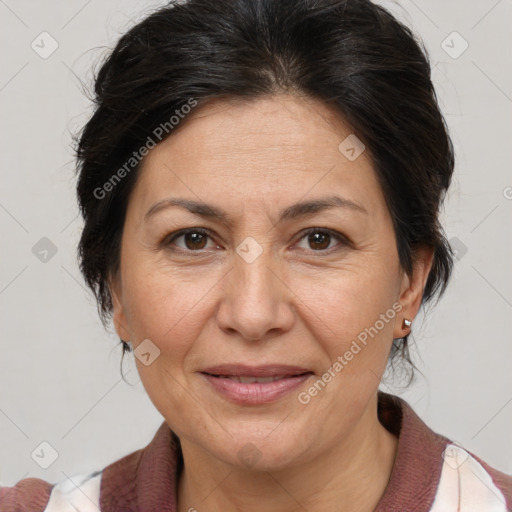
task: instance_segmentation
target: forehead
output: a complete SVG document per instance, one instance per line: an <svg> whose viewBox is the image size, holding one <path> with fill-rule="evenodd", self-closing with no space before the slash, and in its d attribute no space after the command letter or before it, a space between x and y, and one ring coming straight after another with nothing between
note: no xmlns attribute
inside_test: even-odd
<svg viewBox="0 0 512 512"><path fill-rule="evenodd" d="M265 204L271 208L273 204L321 195L335 190L347 198L359 202L364 198L370 209L383 199L369 155L365 150L355 159L345 150L357 141L350 128L338 114L319 101L293 96L283 95L247 100L214 100L192 111L174 133L149 152L142 162L139 178L133 198L140 208L146 208L169 195L180 195L193 199L221 201L224 205L240 203ZM363 146L354 148L358 153Z"/></svg>

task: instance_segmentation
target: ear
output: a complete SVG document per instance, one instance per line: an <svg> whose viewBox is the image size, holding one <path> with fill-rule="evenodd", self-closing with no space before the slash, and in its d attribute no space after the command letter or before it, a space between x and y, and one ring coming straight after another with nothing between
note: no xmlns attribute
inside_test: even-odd
<svg viewBox="0 0 512 512"><path fill-rule="evenodd" d="M434 251L432 246L422 245L415 250L413 256L412 270L410 274L403 272L400 295L399 301L402 307L398 321L395 325L393 336L400 339L411 331L407 329L403 329L403 320L406 319L412 321L417 314L421 304L424 289L433 263Z"/></svg>
<svg viewBox="0 0 512 512"><path fill-rule="evenodd" d="M131 334L128 328L128 324L123 303L122 286L119 274L116 274L109 279L109 287L112 299L113 311L113 322L117 333L120 338L125 341L131 341Z"/></svg>

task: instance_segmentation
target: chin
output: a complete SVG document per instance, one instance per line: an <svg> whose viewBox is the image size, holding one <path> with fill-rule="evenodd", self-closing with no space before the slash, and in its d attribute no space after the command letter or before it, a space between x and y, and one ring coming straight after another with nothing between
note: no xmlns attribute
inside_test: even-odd
<svg viewBox="0 0 512 512"><path fill-rule="evenodd" d="M286 469L297 464L297 460L302 457L305 450L304 438L299 439L292 435L282 435L270 438L266 432L259 435L255 434L251 435L241 435L232 440L231 443L224 443L215 450L217 457L226 463L237 467L241 469L256 471L277 471Z"/></svg>

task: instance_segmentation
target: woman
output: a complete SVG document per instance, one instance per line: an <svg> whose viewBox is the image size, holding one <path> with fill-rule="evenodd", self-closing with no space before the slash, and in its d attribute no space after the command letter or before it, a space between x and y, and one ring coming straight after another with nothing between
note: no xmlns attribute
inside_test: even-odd
<svg viewBox="0 0 512 512"><path fill-rule="evenodd" d="M343 0L192 0L159 10L127 32L101 68L96 81L96 110L80 136L78 197L85 224L79 247L81 271L97 298L103 321L112 318L125 352L133 349L141 379L152 402L165 419L150 445L82 478L79 487L29 478L1 491L0 510L136 512L235 511L506 511L512 507L512 478L490 467L477 457L428 428L405 401L377 390L389 359L407 361L407 341L420 306L444 292L452 270L452 255L437 218L454 168L453 148L431 84L428 59L409 30L382 8L367 1Z"/></svg>

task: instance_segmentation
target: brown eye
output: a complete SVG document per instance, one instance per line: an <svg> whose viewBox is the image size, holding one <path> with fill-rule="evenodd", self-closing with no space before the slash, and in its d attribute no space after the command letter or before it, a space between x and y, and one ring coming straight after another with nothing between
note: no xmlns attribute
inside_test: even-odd
<svg viewBox="0 0 512 512"><path fill-rule="evenodd" d="M187 251L198 251L206 248L206 246L210 237L206 231L197 228L193 229L183 230L174 234L165 245L176 245L180 249ZM177 240L183 240L182 244L176 243Z"/></svg>
<svg viewBox="0 0 512 512"><path fill-rule="evenodd" d="M313 228L306 232L299 242L306 240L307 247L302 247L308 250L318 252L327 252L331 249L335 248L337 246L333 242L337 241L339 246L343 247L349 244L343 235L328 229Z"/></svg>
<svg viewBox="0 0 512 512"><path fill-rule="evenodd" d="M186 247L191 250L198 249L203 249L205 245L207 238L206 236L200 233L195 232L191 232L184 235L183 234Z"/></svg>
<svg viewBox="0 0 512 512"><path fill-rule="evenodd" d="M321 232L316 232L308 235L308 241L310 244L310 246L316 250L326 249L329 245L331 237L330 234L325 233Z"/></svg>

